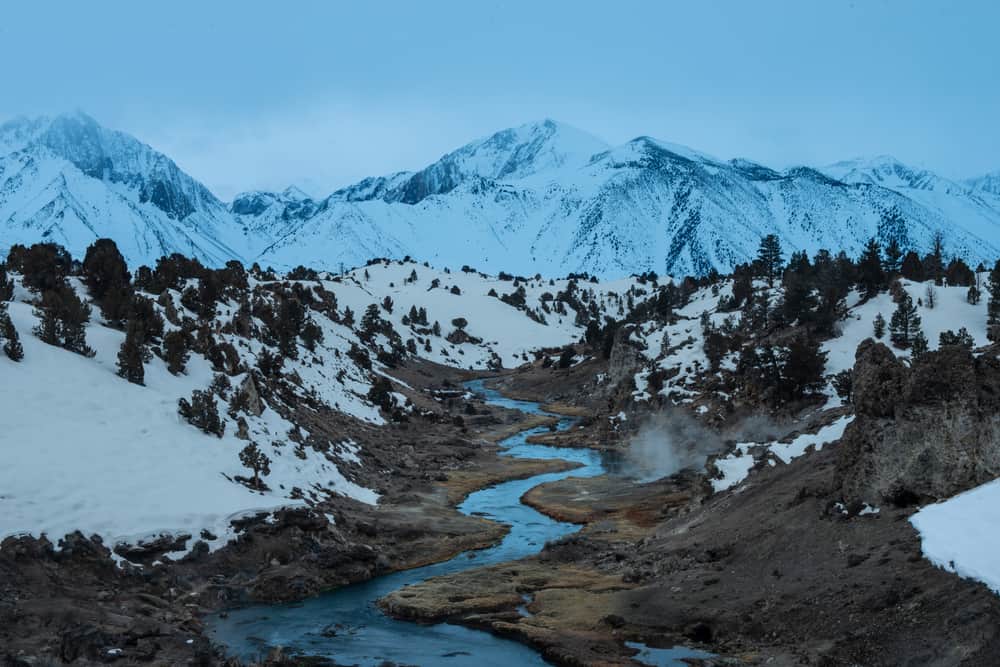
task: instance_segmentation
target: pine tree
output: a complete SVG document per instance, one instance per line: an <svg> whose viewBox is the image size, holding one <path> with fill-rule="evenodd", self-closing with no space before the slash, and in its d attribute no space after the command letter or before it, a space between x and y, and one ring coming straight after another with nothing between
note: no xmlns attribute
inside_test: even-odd
<svg viewBox="0 0 1000 667"><path fill-rule="evenodd" d="M902 263L903 251L897 239L893 237L886 246L884 253L884 271L890 280L900 272Z"/></svg>
<svg viewBox="0 0 1000 667"><path fill-rule="evenodd" d="M183 398L178 400L178 413L191 424L206 433L222 437L225 430L225 422L221 420L216 402L209 391L194 390L190 402Z"/></svg>
<svg viewBox="0 0 1000 667"><path fill-rule="evenodd" d="M91 295L100 308L103 316L107 321L116 324L125 319L131 299L132 291L129 274L126 263L113 240L104 238L96 241L88 247L82 266L82 277L89 290Z"/></svg>
<svg viewBox="0 0 1000 667"><path fill-rule="evenodd" d="M94 351L86 344L86 324L89 320L91 310L89 306L79 299L74 290L67 285L62 296L62 307L60 315L62 331L62 347L85 356L94 356Z"/></svg>
<svg viewBox="0 0 1000 667"><path fill-rule="evenodd" d="M779 392L785 394L786 400L794 400L821 389L825 384L824 375L827 353L821 351L820 344L816 341L802 336L791 341L786 349L779 356L781 367L781 380L779 386Z"/></svg>
<svg viewBox="0 0 1000 667"><path fill-rule="evenodd" d="M898 302L897 308L890 319L890 340L897 347L905 349L912 344L915 336L920 330L921 321L919 316L910 296L906 292Z"/></svg>
<svg viewBox="0 0 1000 667"><path fill-rule="evenodd" d="M926 278L934 280L936 285L941 285L943 281L944 269L944 245L942 232L938 231L933 235L931 252L923 259L924 271Z"/></svg>
<svg viewBox="0 0 1000 667"><path fill-rule="evenodd" d="M858 262L858 283L866 300L875 297L886 283L885 276L882 266L881 249L877 241L873 237L867 243Z"/></svg>
<svg viewBox="0 0 1000 667"><path fill-rule="evenodd" d="M176 330L167 333L163 338L163 352L168 371L174 375L184 373L186 363L188 359L188 346L187 337L182 331Z"/></svg>
<svg viewBox="0 0 1000 667"><path fill-rule="evenodd" d="M760 274L767 279L769 286L773 286L775 278L781 274L782 266L782 252L780 241L777 236L772 233L762 238L759 246L757 258Z"/></svg>
<svg viewBox="0 0 1000 667"><path fill-rule="evenodd" d="M251 442L240 451L239 456L242 465L253 470L253 477L250 484L256 489L260 489L264 486L260 476L270 474L270 460L259 448L255 443Z"/></svg>
<svg viewBox="0 0 1000 667"><path fill-rule="evenodd" d="M919 359L927 353L929 347L927 339L922 331L918 330L913 337L911 351L912 359Z"/></svg>
<svg viewBox="0 0 1000 667"><path fill-rule="evenodd" d="M950 330L944 331L939 335L939 347L951 346L960 347L970 351L974 348L974 340L965 327L961 327L957 333Z"/></svg>
<svg viewBox="0 0 1000 667"><path fill-rule="evenodd" d="M873 333L876 339L881 340L885 333L885 326L886 324L884 318L880 312L875 317L873 323Z"/></svg>
<svg viewBox="0 0 1000 667"><path fill-rule="evenodd" d="M60 285L44 292L40 306L34 313L41 319L33 331L42 341L52 345L57 345L85 356L93 356L94 352L86 343L85 327L90 315L90 308L78 298L74 290L66 281Z"/></svg>
<svg viewBox="0 0 1000 667"><path fill-rule="evenodd" d="M990 341L995 342L1000 341L1000 260L998 260L989 274L987 288L990 294L990 297L987 304L987 336Z"/></svg>
<svg viewBox="0 0 1000 667"><path fill-rule="evenodd" d="M126 335L117 357L117 374L133 384L144 385L144 362L149 360L150 354L144 343L145 335L141 322L131 318L126 325Z"/></svg>
<svg viewBox="0 0 1000 667"><path fill-rule="evenodd" d="M908 251L904 258L900 270L901 275L905 278L917 282L922 282L925 278L924 269L923 264L915 251Z"/></svg>
<svg viewBox="0 0 1000 667"><path fill-rule="evenodd" d="M4 352L9 359L16 362L22 360L24 355L22 345L17 330L10 317L5 304L0 301L0 337L5 341L3 347Z"/></svg>

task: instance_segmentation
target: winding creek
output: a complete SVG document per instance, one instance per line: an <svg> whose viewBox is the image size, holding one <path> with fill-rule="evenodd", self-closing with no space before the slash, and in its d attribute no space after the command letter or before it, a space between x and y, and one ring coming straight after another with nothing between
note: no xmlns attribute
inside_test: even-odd
<svg viewBox="0 0 1000 667"><path fill-rule="evenodd" d="M528 436L548 429L540 428L521 432L500 442L504 455L521 458L566 459L583 465L570 471L537 475L527 479L506 482L473 493L458 507L462 513L483 516L511 526L510 532L499 545L482 550L464 552L444 562L382 576L299 603L245 607L208 619L210 637L242 659L257 659L275 645L306 655L328 657L340 664L377 665L385 661L429 667L437 665L466 665L473 661L477 666L547 665L535 651L519 643L453 624L424 625L391 619L375 607L376 600L397 589L441 575L522 558L539 552L546 542L576 532L580 526L551 519L520 502L521 495L538 484L573 476L597 476L607 471L601 453L589 449L557 448L525 443ZM509 399L484 386L482 379L467 383L468 389L484 395L491 404L537 414L546 414L537 403ZM557 428L566 431L575 421L570 418L560 418Z"/></svg>

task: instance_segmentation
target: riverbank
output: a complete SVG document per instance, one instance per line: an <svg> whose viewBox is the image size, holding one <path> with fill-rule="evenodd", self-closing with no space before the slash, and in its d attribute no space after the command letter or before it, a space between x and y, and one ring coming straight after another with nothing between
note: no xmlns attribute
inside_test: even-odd
<svg viewBox="0 0 1000 667"><path fill-rule="evenodd" d="M178 557L170 551L184 545L173 540L148 544L146 552L131 551L132 563L115 566L110 548L98 539L72 535L56 546L44 538L9 537L0 548L0 573L6 584L0 595L0 647L21 661L72 661L76 664L102 663L111 658L211 664L219 658L206 637L202 617L219 610L250 603L300 601L326 591L396 572L446 560L460 553L486 548L503 540L509 528L488 518L463 514L455 508L471 493L506 481L564 471L580 464L558 461L502 458L495 442L523 429L550 423L553 418L530 416L476 402L476 414L461 433L451 424L424 424L416 438L407 428L367 429L363 435L371 453L384 459L395 471L382 486L382 502L374 507L332 495L312 508L260 513L241 519L233 542L213 551L197 546ZM413 383L418 392L455 376L452 372L432 374L421 368L424 385Z"/></svg>

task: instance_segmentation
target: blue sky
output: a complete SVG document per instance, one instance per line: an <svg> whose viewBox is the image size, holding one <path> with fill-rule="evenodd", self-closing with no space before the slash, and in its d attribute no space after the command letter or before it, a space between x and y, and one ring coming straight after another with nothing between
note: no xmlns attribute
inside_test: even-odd
<svg viewBox="0 0 1000 667"><path fill-rule="evenodd" d="M1000 169L1000 3L874 0L847 2L790 1L592 2L186 2L38 2L5 4L0 27L0 118L80 109L161 149L224 198L248 188L282 188L296 182L320 194L368 175L418 168L467 141L502 128L546 117L565 121L615 144L644 134L690 146L719 157L749 157L776 167L800 163L823 164L858 155L888 154L955 178Z"/></svg>

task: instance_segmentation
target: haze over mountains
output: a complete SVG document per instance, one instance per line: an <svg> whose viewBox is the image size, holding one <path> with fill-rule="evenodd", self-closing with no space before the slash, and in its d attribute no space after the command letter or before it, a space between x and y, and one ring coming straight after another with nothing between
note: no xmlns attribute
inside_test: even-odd
<svg viewBox="0 0 1000 667"><path fill-rule="evenodd" d="M472 265L481 270L553 275L584 271L607 277L650 271L677 275L724 271L754 256L761 236L776 233L787 250L828 248L857 255L867 238L897 239L903 247L924 251L937 231L943 234L948 252L975 264L1000 257L1000 171L959 183L885 156L845 161L821 168L797 167L780 172L745 159L721 160L645 136L616 147L552 119L505 130L457 149L420 171L370 177L318 200L293 187L280 192L246 192L226 204L164 155L126 134L105 128L83 113L48 118L18 119L0 125L0 248L43 240L59 242L79 257L96 237L113 237L131 264L152 263L161 255L180 251L216 266L232 258L285 269L300 264L331 270L359 265L374 257L412 257L444 266Z"/></svg>

